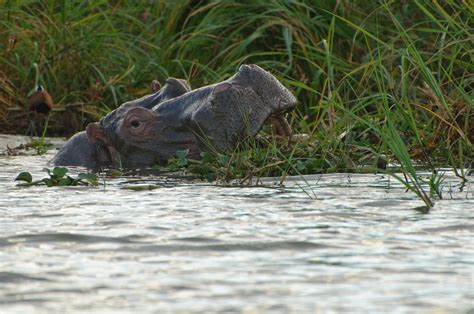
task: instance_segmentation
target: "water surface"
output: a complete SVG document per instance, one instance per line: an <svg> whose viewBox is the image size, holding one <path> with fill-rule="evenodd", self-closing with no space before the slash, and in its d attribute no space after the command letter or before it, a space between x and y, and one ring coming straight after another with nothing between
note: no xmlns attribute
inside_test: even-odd
<svg viewBox="0 0 474 314"><path fill-rule="evenodd" d="M106 187L23 188L11 181L19 171L28 170L38 179L46 175L41 170L51 157L51 153L43 156L0 156L0 313L57 312L109 313L182 312L265 312L286 313L319 312L381 313L388 312L411 313L464 313L474 308L474 190L469 183L459 192L459 181L449 175L443 187L445 199L437 202L435 207L428 215L414 209L424 205L412 194L407 192L394 180L382 175L358 175L338 174L307 177L303 180L288 180L282 187L267 179L262 187L227 187L158 176L106 178ZM138 185L154 185L156 189L136 191L125 188Z"/></svg>

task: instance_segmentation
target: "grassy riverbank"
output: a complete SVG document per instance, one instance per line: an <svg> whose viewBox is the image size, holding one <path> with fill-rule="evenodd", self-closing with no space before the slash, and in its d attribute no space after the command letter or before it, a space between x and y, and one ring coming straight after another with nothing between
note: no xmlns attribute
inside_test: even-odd
<svg viewBox="0 0 474 314"><path fill-rule="evenodd" d="M355 171L367 163L377 165L381 157L399 160L407 173L412 172L412 160L432 168L439 164L460 168L472 167L474 132L473 4L467 1L328 1L311 1L258 0L254 1L143 1L92 1L5 1L0 10L0 132L23 133L27 126L27 97L34 85L36 64L38 69L38 80L51 92L56 106L49 123L49 134L68 134L84 128L87 122L96 120L125 101L148 93L152 79L164 80L168 76L186 78L194 88L221 80L234 73L242 63L255 63L269 70L294 92L300 102L297 111L289 117L296 132L309 134L309 139L288 149L272 143L264 149L249 143L252 149L221 158L227 177L241 170L240 176L335 171ZM228 165L237 163L230 172Z"/></svg>

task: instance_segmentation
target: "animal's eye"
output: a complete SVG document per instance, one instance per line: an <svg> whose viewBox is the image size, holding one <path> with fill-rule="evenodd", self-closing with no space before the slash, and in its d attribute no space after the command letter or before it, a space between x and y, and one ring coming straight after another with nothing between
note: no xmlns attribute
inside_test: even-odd
<svg viewBox="0 0 474 314"><path fill-rule="evenodd" d="M138 120L134 120L131 122L131 126L134 128L138 128L140 125L140 121Z"/></svg>

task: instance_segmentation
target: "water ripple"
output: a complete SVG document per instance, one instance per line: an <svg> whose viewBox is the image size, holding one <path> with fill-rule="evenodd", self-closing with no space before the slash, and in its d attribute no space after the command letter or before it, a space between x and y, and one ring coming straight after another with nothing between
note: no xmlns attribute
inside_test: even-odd
<svg viewBox="0 0 474 314"><path fill-rule="evenodd" d="M40 243L63 242L88 243L110 242L115 243L134 243L135 241L131 240L129 236L121 237L114 237L96 236L80 234L64 233L40 233L36 234L23 234L7 237L0 240L0 241L8 243L12 245L20 243L35 243L42 242Z"/></svg>
<svg viewBox="0 0 474 314"><path fill-rule="evenodd" d="M148 173L134 173L126 177L106 178L106 187L47 188L43 187L20 188L11 180L19 171L29 170L36 179L46 176L42 170L52 155L41 156L0 156L0 313L54 312L135 313L280 312L289 313L339 312L462 313L472 308L474 268L474 190L470 180L461 191L457 178L448 173L443 188L445 199L436 201L436 207L426 215L412 210L424 204L400 183L385 175L334 174L287 178L282 186L278 177L262 179L259 187L228 187ZM70 168L73 175L85 170Z"/></svg>
<svg viewBox="0 0 474 314"><path fill-rule="evenodd" d="M295 251L318 249L328 248L330 246L310 242L298 241L283 241L279 242L263 242L241 243L210 244L208 245L184 245L180 244L160 245L150 245L127 247L120 248L121 251L134 252L145 252L164 253L184 251L213 251L217 252L232 251L259 251L263 252L267 251L286 250L297 250Z"/></svg>

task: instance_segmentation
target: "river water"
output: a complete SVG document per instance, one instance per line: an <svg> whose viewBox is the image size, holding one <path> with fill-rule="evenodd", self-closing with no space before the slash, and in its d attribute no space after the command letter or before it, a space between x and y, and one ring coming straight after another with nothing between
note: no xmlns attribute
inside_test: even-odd
<svg viewBox="0 0 474 314"><path fill-rule="evenodd" d="M159 176L105 178L106 187L18 187L12 179L21 171L31 171L35 179L45 177L43 170L53 152L40 156L0 156L0 313L162 313L215 312L238 313L341 313L474 313L474 187L469 183L459 192L459 181L448 173L443 188L445 198L438 201L429 214L415 210L424 204L394 180L382 175L337 174L309 176L304 179L288 180L280 187L271 180L264 180L262 187L226 187L199 181L195 182ZM153 185L153 190L131 190L126 187ZM18 142L19 138L2 136L0 140L5 144L7 140Z"/></svg>

